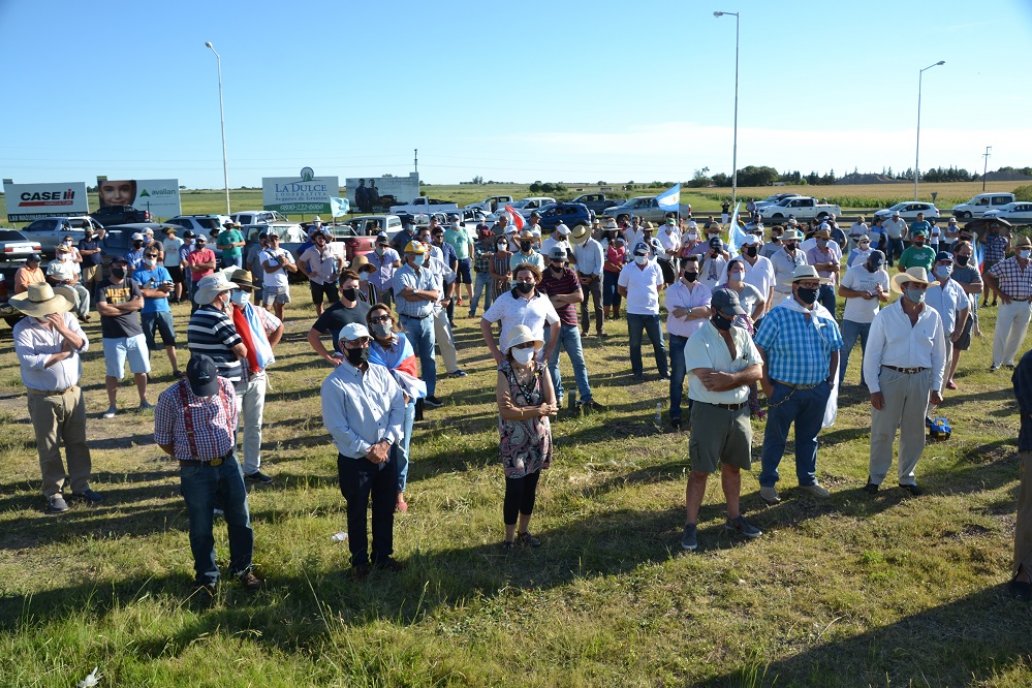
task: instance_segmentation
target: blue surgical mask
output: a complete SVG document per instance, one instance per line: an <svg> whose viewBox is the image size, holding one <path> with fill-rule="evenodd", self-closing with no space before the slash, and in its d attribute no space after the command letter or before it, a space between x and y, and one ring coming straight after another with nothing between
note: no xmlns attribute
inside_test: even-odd
<svg viewBox="0 0 1032 688"><path fill-rule="evenodd" d="M906 289L904 293L909 300L915 303L923 303L926 295L926 290L911 287Z"/></svg>
<svg viewBox="0 0 1032 688"><path fill-rule="evenodd" d="M934 268L933 272L936 277L941 280L949 279L952 273L952 267L947 265L938 265Z"/></svg>
<svg viewBox="0 0 1032 688"><path fill-rule="evenodd" d="M425 255L421 254L418 254L413 257L413 263L417 266L422 266L425 261Z"/></svg>

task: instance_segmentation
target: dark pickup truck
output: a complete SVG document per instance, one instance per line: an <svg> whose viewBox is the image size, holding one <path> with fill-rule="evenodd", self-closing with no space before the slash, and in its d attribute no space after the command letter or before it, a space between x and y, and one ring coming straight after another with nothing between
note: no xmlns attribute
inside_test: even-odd
<svg viewBox="0 0 1032 688"><path fill-rule="evenodd" d="M144 222L150 222L150 215L149 211L143 210L139 210L131 206L105 206L90 214L91 217L105 227L115 225Z"/></svg>
<svg viewBox="0 0 1032 688"><path fill-rule="evenodd" d="M606 209L620 202L619 199L608 197L603 193L591 193L587 194L583 194L573 199L571 203L581 203L597 215L601 215Z"/></svg>

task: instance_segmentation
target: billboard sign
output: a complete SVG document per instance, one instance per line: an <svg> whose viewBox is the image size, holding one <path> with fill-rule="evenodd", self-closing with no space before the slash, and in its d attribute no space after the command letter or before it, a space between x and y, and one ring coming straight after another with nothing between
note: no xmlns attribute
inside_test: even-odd
<svg viewBox="0 0 1032 688"><path fill-rule="evenodd" d="M347 196L352 208L365 213L371 212L380 207L410 203L420 196L419 177L418 172L412 172L405 176L389 176L354 178L346 178Z"/></svg>
<svg viewBox="0 0 1032 688"><path fill-rule="evenodd" d="M85 182L68 182L70 183L4 184L8 220L14 222L25 222L52 216L83 215L89 212L86 186Z"/></svg>
<svg viewBox="0 0 1032 688"><path fill-rule="evenodd" d="M300 177L263 177L263 207L267 210L273 210L286 214L320 213L332 214L330 199L339 195L339 182L337 176L318 177L310 167L302 168Z"/></svg>
<svg viewBox="0 0 1032 688"><path fill-rule="evenodd" d="M148 210L152 218L168 218L181 214L181 203L178 179L169 179L111 180L104 177L98 177L98 195L99 207L116 206L131 206L138 210Z"/></svg>

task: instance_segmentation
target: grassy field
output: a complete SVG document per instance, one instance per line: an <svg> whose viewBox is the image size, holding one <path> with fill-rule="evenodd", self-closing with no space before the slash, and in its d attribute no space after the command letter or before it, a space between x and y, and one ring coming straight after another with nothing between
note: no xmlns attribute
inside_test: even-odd
<svg viewBox="0 0 1032 688"><path fill-rule="evenodd" d="M791 192L816 196L838 204L850 212L869 212L913 197L912 183L901 182L892 184L766 187L739 187L737 196L743 200L764 198L774 193ZM429 185L424 187L426 195L455 202L461 206L495 195L507 194L519 199L531 195L528 184L461 185ZM983 190L981 182L920 184L921 199L931 200L931 193L937 193L936 202L945 217L954 205L962 203ZM223 213L225 209L224 193L218 190L183 190L181 194L182 213L186 214L209 213ZM685 189L682 194L682 203L690 203L696 215L719 214L721 201L730 197L730 189ZM260 190L231 190L231 207L234 211L262 208L262 194ZM602 189L613 189L605 193L618 197L657 194L665 187L636 185L633 190L624 190L623 185L615 183ZM596 185L579 185L570 183L566 192L536 194L568 200L582 193L597 192L600 187ZM987 191L1013 191L1021 182L988 182ZM6 218L5 198L0 193L0 218ZM90 208L97 208L96 194L90 194ZM292 219L309 219L298 216Z"/></svg>
<svg viewBox="0 0 1032 688"><path fill-rule="evenodd" d="M1017 419L1007 374L988 372L994 309L984 311L982 336L960 362L959 385L941 408L956 428L952 440L927 446L917 473L928 494L914 499L891 487L872 498L861 491L867 471L870 412L866 394L857 386L860 355L853 356L837 424L822 433L818 477L834 494L821 502L793 490L791 447L784 465L783 504L766 508L758 497L755 473L743 479L743 507L766 535L747 544L725 534L719 486L711 480L700 522L701 551L683 556L680 547L688 434L667 432L654 424L655 406L667 399L667 387L652 374L643 385L631 382L624 324L608 322L609 340L585 340L594 395L610 409L581 418L562 413L554 426L557 457L543 477L533 529L545 540L540 550L501 552L503 479L498 460L493 368L473 319L458 317L456 335L468 379L442 381L438 392L447 402L416 426L408 494L412 510L395 521L396 547L408 570L355 583L345 576L348 549L330 538L345 527L344 504L336 482L335 454L319 417L318 386L328 372L303 339L313 317L306 295L296 288L284 342L278 349L266 411L264 466L276 482L250 491L258 567L268 586L253 597L227 583L212 601L190 595L191 564L186 516L175 469L152 443L152 415L129 412L104 421L103 365L96 322L86 328L92 340L84 375L96 488L108 496L104 505L44 516L33 440L8 329L0 331L0 653L0 686L69 687L99 666L102 686L393 686L967 686L1026 687L1032 683L1032 609L1005 596L1014 530ZM151 400L170 383L168 362L155 353ZM220 561L228 557L224 528L216 525ZM119 394L123 408L134 405L134 393L125 385ZM187 306L176 306L177 330L183 334ZM763 423L755 423L754 455L761 450Z"/></svg>

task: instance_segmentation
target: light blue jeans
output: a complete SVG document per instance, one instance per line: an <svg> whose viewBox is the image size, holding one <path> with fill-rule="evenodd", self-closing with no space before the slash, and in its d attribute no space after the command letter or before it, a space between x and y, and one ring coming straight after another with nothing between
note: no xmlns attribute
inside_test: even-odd
<svg viewBox="0 0 1032 688"><path fill-rule="evenodd" d="M398 485L397 490L399 493L404 492L407 482L407 478L410 454L410 446L414 423L416 402L413 398L405 407L405 412L403 430L403 436L397 453L398 475Z"/></svg>
<svg viewBox="0 0 1032 688"><path fill-rule="evenodd" d="M862 354L865 352L871 326L871 323L860 323L848 320L843 320L841 324L841 334L843 341L843 347L840 352L839 384L842 385L848 364L851 351L855 345L857 338L860 339ZM865 384L863 376L862 364L861 367L861 384Z"/></svg>
<svg viewBox="0 0 1032 688"><path fill-rule="evenodd" d="M473 295L471 303L469 314L471 318L476 315L477 308L482 294L484 299L484 310L486 311L490 306L492 302L492 293L490 272L475 272Z"/></svg>
<svg viewBox="0 0 1032 688"><path fill-rule="evenodd" d="M421 376L427 387L427 396L435 396L436 385L435 340L434 317L430 316L421 319L408 316L400 315L401 323L405 330L406 335L420 361Z"/></svg>
<svg viewBox="0 0 1032 688"><path fill-rule="evenodd" d="M581 401L590 401L592 397L581 341L579 326L562 324L560 328L560 333L558 343L548 363L557 400L564 396L564 391L559 368L559 349L565 350L571 361L577 386ZM549 341L551 325L545 325L545 340Z"/></svg>

